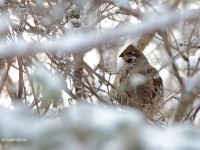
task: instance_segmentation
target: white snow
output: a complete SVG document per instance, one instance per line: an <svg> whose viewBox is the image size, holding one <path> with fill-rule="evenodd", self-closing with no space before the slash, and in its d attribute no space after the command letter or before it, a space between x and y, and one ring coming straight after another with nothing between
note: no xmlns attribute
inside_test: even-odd
<svg viewBox="0 0 200 150"><path fill-rule="evenodd" d="M92 150L98 148L100 150L117 149L115 150L124 149L135 149L139 147L145 150L153 149L172 150L195 149L199 149L200 145L199 141L200 139L200 133L199 129L189 125L176 125L171 127L163 128L163 127L147 125L142 116L139 112L125 108L120 111L115 109L102 106L97 106L81 105L79 104L68 109L59 117L50 117L42 119L42 120L23 112L28 112L19 109L11 111L0 109L0 125L1 123L0 135L2 139L26 139L24 147L28 146L29 149L65 149L76 148L76 150Z"/></svg>
<svg viewBox="0 0 200 150"><path fill-rule="evenodd" d="M186 78L183 78L184 84L187 92L192 93L197 93L200 89L200 81L199 83L200 79L200 72L199 72L194 75L194 76Z"/></svg>

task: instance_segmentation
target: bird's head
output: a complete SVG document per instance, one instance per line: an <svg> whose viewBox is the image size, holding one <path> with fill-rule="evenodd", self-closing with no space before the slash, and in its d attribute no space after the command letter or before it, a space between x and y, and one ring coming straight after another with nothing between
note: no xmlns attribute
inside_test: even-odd
<svg viewBox="0 0 200 150"><path fill-rule="evenodd" d="M130 65L136 65L148 62L146 58L142 52L133 45L129 45L119 56L120 57L122 57L124 61Z"/></svg>

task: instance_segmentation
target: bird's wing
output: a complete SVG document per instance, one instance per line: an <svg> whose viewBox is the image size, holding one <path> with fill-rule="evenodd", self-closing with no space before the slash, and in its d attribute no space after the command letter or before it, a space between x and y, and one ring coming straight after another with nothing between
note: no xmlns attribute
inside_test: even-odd
<svg viewBox="0 0 200 150"><path fill-rule="evenodd" d="M157 70L151 66L150 66L146 69L147 71L147 72L150 76L150 77L149 81L150 79L149 85L151 90L151 94L152 102L155 103L162 100L163 98L163 86L162 79L159 74Z"/></svg>

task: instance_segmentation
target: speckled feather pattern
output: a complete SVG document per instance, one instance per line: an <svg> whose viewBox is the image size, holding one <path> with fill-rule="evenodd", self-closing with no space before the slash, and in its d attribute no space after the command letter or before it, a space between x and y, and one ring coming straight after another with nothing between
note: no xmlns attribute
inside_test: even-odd
<svg viewBox="0 0 200 150"><path fill-rule="evenodd" d="M155 68L150 65L147 59L142 52L132 45L129 45L120 55L119 57L122 57L124 61L129 65L125 68L119 80L120 86L119 84L120 93L118 97L118 102L121 104L125 105L129 105L133 107L136 107L146 112L157 113L160 109L162 106L164 94L163 87L163 83L161 78L158 72ZM132 78L138 74L144 77L145 77L145 82L140 84L141 85L134 86L132 82ZM125 93L126 96L122 96L123 94L121 93Z"/></svg>

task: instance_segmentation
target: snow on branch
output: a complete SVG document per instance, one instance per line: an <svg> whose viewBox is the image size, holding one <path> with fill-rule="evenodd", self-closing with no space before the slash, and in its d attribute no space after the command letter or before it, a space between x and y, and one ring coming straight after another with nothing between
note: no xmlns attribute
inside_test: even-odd
<svg viewBox="0 0 200 150"><path fill-rule="evenodd" d="M166 10L166 13L159 15L147 20L144 20L139 26L131 25L128 26L122 25L113 29L105 29L100 32L93 31L83 32L81 29L79 33L80 34L74 33L62 36L58 40L55 36L52 40L48 40L47 42L43 43L36 41L27 43L24 39L20 38L15 42L9 42L1 38L0 45L1 43L0 51L1 55L0 56L2 58L6 57L19 56L29 54L35 54L39 52L58 52L56 51L69 53L76 52L85 52L99 45L101 45L111 40L116 39L120 37L131 36L129 35L139 36L153 30L161 30L183 20L187 20L195 18L196 14L200 14L200 10L195 10L185 11L180 14L174 11L170 12L170 10Z"/></svg>

